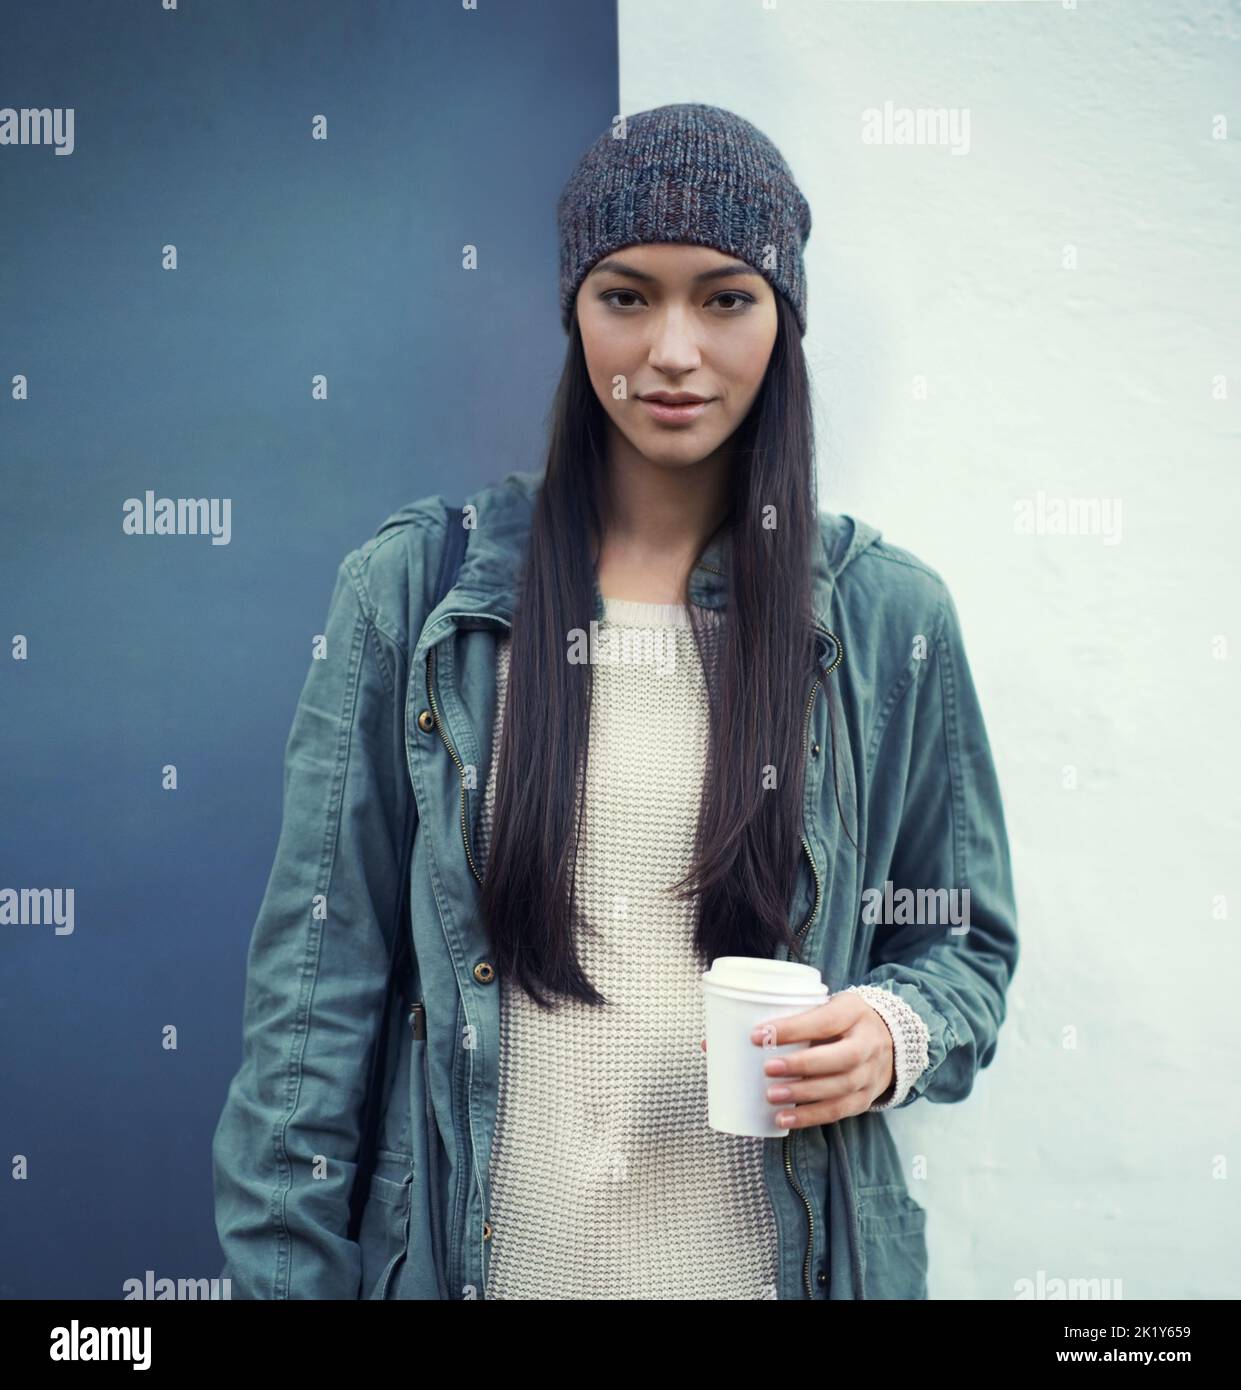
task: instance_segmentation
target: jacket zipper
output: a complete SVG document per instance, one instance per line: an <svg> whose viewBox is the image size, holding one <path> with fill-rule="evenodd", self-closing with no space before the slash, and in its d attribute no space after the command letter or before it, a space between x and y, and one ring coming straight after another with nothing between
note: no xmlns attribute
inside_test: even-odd
<svg viewBox="0 0 1241 1390"><path fill-rule="evenodd" d="M814 1235L814 1218L811 1206L793 1173L791 1147L794 1131L789 1131L783 1138L783 1160L787 1178L806 1208L808 1235L803 1268L803 1282L807 1298L813 1300L814 1296L810 1278L810 1272ZM843 645L835 635L815 625L816 632L822 632L836 643L837 657L826 672L820 674L814 682L807 705L804 722L803 741L804 752L808 752L808 731L813 708L822 681L835 670L843 656ZM821 878L808 841L803 834L802 845L813 874L815 883L815 898L810 914L796 934L799 944L819 911L822 889Z"/></svg>

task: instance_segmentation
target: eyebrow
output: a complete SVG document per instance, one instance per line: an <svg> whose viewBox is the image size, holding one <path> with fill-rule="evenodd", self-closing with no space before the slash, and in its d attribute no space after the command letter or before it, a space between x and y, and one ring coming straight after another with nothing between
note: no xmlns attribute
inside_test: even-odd
<svg viewBox="0 0 1241 1390"><path fill-rule="evenodd" d="M591 274L610 272L645 282L655 282L659 277L642 271L631 265L615 258L607 258L594 267ZM756 276L760 273L744 262L737 262L714 269L702 272L693 277L694 283L741 275Z"/></svg>

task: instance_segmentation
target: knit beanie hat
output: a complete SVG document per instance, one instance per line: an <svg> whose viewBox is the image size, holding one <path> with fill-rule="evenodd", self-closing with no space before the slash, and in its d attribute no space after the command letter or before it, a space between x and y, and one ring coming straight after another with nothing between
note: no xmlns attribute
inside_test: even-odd
<svg viewBox="0 0 1241 1390"><path fill-rule="evenodd" d="M776 145L751 123L729 111L699 102L660 106L625 118L623 138L606 130L584 154L562 190L557 209L560 244L561 322L568 333L577 289L594 264L604 256L625 246L646 242L686 242L712 247L746 261L788 299L796 314L803 337L806 330L806 289L802 250L811 229L811 211Z"/></svg>

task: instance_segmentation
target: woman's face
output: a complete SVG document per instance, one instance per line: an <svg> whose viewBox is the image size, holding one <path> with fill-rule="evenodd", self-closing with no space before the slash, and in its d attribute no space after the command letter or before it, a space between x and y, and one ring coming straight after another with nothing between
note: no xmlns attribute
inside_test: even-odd
<svg viewBox="0 0 1241 1390"><path fill-rule="evenodd" d="M735 257L710 248L680 243L633 245L605 256L583 280L576 298L576 311L590 379L613 427L648 461L669 466L691 464L711 455L741 424L760 389L777 333L775 293L761 274ZM687 394L702 398L704 405L661 407L650 399L652 393Z"/></svg>

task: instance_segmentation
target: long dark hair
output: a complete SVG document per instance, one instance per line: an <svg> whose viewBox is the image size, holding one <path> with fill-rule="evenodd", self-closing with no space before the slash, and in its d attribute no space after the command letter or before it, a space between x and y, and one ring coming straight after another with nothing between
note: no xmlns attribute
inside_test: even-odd
<svg viewBox="0 0 1241 1390"><path fill-rule="evenodd" d="M691 869L670 891L699 900L694 944L707 964L720 955L772 956L781 942L798 954L787 918L801 847L805 759L803 719L816 670L811 581L811 547L819 544L810 386L797 321L785 298L777 291L778 331L763 382L748 415L732 436L731 507L720 528L730 536L724 619L709 635L697 606L689 607L694 638L703 666L710 708L710 747ZM592 666L568 660L568 633L587 629L594 614L595 558L605 525L606 414L591 384L575 314L563 370L553 404L548 454L518 585L492 826L480 904L500 978L515 979L544 1008L551 993L606 1004L582 971L573 940L582 913L573 889L588 740Z"/></svg>

